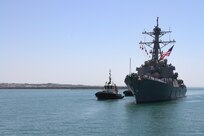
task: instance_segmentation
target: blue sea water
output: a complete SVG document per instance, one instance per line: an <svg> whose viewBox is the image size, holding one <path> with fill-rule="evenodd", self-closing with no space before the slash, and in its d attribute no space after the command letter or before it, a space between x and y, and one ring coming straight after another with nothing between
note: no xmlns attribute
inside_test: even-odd
<svg viewBox="0 0 204 136"><path fill-rule="evenodd" d="M198 89L188 89L187 97L177 100L166 102L147 104L134 104L134 97L126 97L121 100L116 100L98 101L94 95L98 90L83 90L81 89L77 90L65 89L63 90L47 89L34 90L30 89L24 90L19 89L9 90L0 90L0 135L11 136L91 136L131 136L135 135L142 136L159 136L157 135L166 136L204 136L204 89ZM121 94L124 90L120 90Z"/></svg>

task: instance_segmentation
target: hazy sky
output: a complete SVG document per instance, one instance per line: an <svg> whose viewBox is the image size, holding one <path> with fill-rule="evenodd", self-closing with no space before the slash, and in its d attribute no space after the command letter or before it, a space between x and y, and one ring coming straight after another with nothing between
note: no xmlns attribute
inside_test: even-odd
<svg viewBox="0 0 204 136"><path fill-rule="evenodd" d="M112 77L117 85L124 85L124 78L129 72L129 58L132 57L132 72L135 72L135 68L141 65L147 58L144 52L139 49L139 42L145 38L146 40L151 39L142 35L143 30L151 31L156 24L156 17L159 17L159 24L162 30L169 30L169 28L173 31L171 35L167 35L163 40L175 39L176 43L168 61L175 66L180 78L182 78L187 86L204 86L204 28L204 0L115 0L0 0L0 82L17 83L57 83L78 84L103 85L108 79L108 70L112 69ZM163 49L168 51L169 46Z"/></svg>

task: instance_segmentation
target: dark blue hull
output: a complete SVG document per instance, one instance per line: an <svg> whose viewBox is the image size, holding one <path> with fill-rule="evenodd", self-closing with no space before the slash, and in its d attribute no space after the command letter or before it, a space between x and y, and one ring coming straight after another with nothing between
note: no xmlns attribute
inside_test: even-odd
<svg viewBox="0 0 204 136"><path fill-rule="evenodd" d="M131 90L126 90L122 93L126 96L133 96L133 94Z"/></svg>
<svg viewBox="0 0 204 136"><path fill-rule="evenodd" d="M136 76L127 76L125 80L126 85L130 88L134 95L137 103L157 102L162 101L167 101L179 98L185 97L186 93L187 90L185 86L175 87L174 87L171 85L161 81L144 78L145 79L140 79Z"/></svg>
<svg viewBox="0 0 204 136"><path fill-rule="evenodd" d="M98 92L94 95L96 96L98 100L102 100L115 99L123 99L121 98L125 97L120 94L116 94L111 92L101 91L99 92Z"/></svg>

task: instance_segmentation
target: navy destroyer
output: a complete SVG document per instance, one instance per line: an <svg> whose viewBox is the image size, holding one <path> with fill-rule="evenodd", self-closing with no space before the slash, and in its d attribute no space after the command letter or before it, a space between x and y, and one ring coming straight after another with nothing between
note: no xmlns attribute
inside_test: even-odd
<svg viewBox="0 0 204 136"><path fill-rule="evenodd" d="M175 40L163 41L160 38L164 35L168 33L171 33L171 31L162 31L160 27L159 26L158 17L157 19L157 23L153 30L153 32L147 32L145 31L141 34L145 34L150 36L153 37L153 41L147 42L140 42L140 48L144 50L148 55L150 54L151 59L148 59L150 60L144 62L140 67L136 68L137 73L132 73L126 76L125 81L123 82L125 82L127 86L133 93L135 97L136 101L136 103L144 103L151 102L166 101L175 99L185 97L187 90L183 80L179 79L178 78L178 73L174 72L175 68L172 64L168 64L167 61L166 57L169 56L174 46ZM166 52L162 52L162 48L169 44L174 44ZM151 48L152 49L148 52L146 48L147 47Z"/></svg>
<svg viewBox="0 0 204 136"><path fill-rule="evenodd" d="M113 83L111 79L111 70L109 70L109 82L107 82L105 83L103 91L98 91L100 92L95 93L95 95L99 101L100 100L115 99L121 99L125 96L122 96L122 95L118 93L118 89L116 85L116 84Z"/></svg>

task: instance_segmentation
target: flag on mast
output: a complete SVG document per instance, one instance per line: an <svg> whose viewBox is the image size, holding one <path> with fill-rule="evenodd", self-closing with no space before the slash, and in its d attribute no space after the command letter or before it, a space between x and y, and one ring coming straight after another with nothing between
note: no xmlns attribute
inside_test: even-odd
<svg viewBox="0 0 204 136"><path fill-rule="evenodd" d="M162 54L159 60L163 60L166 56L169 56L174 46L174 44L168 51Z"/></svg>

